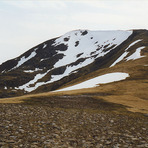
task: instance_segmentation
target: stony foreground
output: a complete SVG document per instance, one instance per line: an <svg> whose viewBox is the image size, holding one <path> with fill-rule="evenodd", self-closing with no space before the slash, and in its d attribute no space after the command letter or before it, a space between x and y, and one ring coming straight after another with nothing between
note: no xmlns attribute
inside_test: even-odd
<svg viewBox="0 0 148 148"><path fill-rule="evenodd" d="M55 108L47 105L39 105L17 104L0 104L0 147L3 148L22 148L33 148L37 147L44 148L74 148L72 147L81 148L130 148L148 148L148 117L141 115L135 115L119 114L111 112L102 112L95 110L90 109L64 108Z"/></svg>

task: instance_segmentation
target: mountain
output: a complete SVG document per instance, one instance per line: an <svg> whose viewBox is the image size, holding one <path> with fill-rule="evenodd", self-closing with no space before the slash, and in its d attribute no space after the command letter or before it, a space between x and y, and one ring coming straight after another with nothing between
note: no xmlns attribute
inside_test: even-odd
<svg viewBox="0 0 148 148"><path fill-rule="evenodd" d="M46 92L53 91L62 87L68 86L79 82L79 80L84 78L87 79L91 75L97 71L105 69L104 74L106 74L107 70L111 69L117 65L122 63L126 63L134 61L141 58L148 58L146 57L148 50L148 30L135 30L123 31L119 30L115 31L98 31L80 30L76 30L67 33L61 36L44 42L32 48L18 57L14 59L5 62L0 65L0 97L2 98L22 95L28 93L33 93ZM114 72L122 72L118 70ZM123 73L125 67L123 67Z"/></svg>

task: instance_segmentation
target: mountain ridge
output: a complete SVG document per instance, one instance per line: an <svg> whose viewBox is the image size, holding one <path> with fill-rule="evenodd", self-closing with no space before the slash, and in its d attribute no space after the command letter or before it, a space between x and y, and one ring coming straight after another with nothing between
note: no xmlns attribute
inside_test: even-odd
<svg viewBox="0 0 148 148"><path fill-rule="evenodd" d="M126 55L120 62L124 60L124 58L128 57L134 53L137 54L133 48L139 45L138 47L144 47L139 52L141 56L141 52L146 51L147 44L145 38L147 37L148 31L146 30L120 31L98 31L80 30L76 30L67 33L62 36L46 41L32 48L18 57L14 59L5 62L0 65L0 90L4 92L0 97L6 97L18 95L22 95L26 93L33 92L42 92L51 91L56 89L77 78L82 77L85 75L102 68L109 67L123 54L127 51ZM133 45L127 49L132 43Z"/></svg>

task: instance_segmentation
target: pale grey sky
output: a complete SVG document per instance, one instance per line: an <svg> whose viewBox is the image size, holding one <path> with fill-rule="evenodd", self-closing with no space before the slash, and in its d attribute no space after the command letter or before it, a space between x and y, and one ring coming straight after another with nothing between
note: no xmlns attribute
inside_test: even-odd
<svg viewBox="0 0 148 148"><path fill-rule="evenodd" d="M1 0L0 3L0 63L1 63L9 59L14 58L40 43L50 39L61 35L72 30L80 29L99 30L118 30L141 29L148 29L148 0Z"/></svg>

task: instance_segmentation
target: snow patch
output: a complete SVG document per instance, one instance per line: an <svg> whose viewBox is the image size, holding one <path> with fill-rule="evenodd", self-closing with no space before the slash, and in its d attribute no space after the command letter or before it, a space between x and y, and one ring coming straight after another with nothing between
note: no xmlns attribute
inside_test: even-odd
<svg viewBox="0 0 148 148"><path fill-rule="evenodd" d="M36 56L36 50L39 48L34 49L34 50L26 59L25 56L21 57L21 58L18 62L18 63L15 67L10 70L8 71L10 71L19 67L26 62L32 58Z"/></svg>
<svg viewBox="0 0 148 148"><path fill-rule="evenodd" d="M47 73L41 74L37 74L34 78L34 79L23 85L15 88L15 89L19 89L23 90L24 89L26 91L30 92L36 89L37 87L38 86L32 87L29 86L35 84L35 82L36 82L40 79L44 77L49 71L45 72Z"/></svg>
<svg viewBox="0 0 148 148"><path fill-rule="evenodd" d="M37 71L41 71L43 69L35 68L35 70L24 70L24 72L28 73L32 73Z"/></svg>
<svg viewBox="0 0 148 148"><path fill-rule="evenodd" d="M43 78L48 72L52 70L52 69L43 74L37 74L34 78L34 79L27 83L23 85L18 87L17 89L23 89L26 91L30 92L43 85L46 84L52 83L61 79L73 73L77 72L78 69L83 67L94 62L96 58L106 55L109 52L115 48L128 38L132 33L132 31L87 31L87 33L86 34L86 30L76 30L78 31L73 31L66 34L56 39L52 46L57 46L61 44L67 45L67 49L68 50L64 51L57 50L57 54L64 54L64 57L57 62L54 66L54 68L56 68L67 65L66 69L64 73L60 75L51 75L51 79L49 81L45 82L37 82L38 80ZM22 57L15 68L19 67L20 66L28 60L35 56L37 52L33 51L30 56L26 58ZM71 63L76 62L79 58L84 58L85 60L77 65L71 66L70 65ZM44 43L43 48L47 47L47 44ZM35 72L30 70L28 71L23 71L26 72ZM106 48L110 48L111 49L105 51ZM46 60L47 58L45 59L41 59L40 61ZM33 88L30 84L34 84ZM84 54L81 54L81 57L79 57L80 53Z"/></svg>
<svg viewBox="0 0 148 148"><path fill-rule="evenodd" d="M73 73L76 73L76 70L85 66L91 63L92 61L92 60L88 58L88 60L87 58L84 62L80 63L78 64L80 65L72 66L67 66L65 72L63 74L59 75L52 75L52 79L45 84L47 84L57 81L65 77L66 76L67 76Z"/></svg>
<svg viewBox="0 0 148 148"><path fill-rule="evenodd" d="M43 74L37 74L34 78L34 79L27 83L23 85L18 87L17 89L23 89L26 91L30 92L42 85L52 83L61 79L73 73L77 72L78 69L83 67L94 62L96 58L100 57L105 55L119 45L129 37L132 33L132 31L87 31L87 33L86 34L86 30L76 30L78 31L73 31L66 34L56 39L52 46L57 46L61 44L63 44L67 46L67 50L63 51L57 50L57 54L64 54L64 57L57 62L54 66L54 68L57 68L62 66L67 65L66 69L64 73L60 75L51 75L51 79L49 81L45 82L37 82L37 81L45 76L49 71ZM84 58L85 60L77 65L71 66L70 65L71 63L76 62L79 58ZM31 54L28 59L21 59L16 67L17 67L31 58ZM104 49L109 48L112 47L109 51L104 51ZM45 48L48 44L44 44L43 48ZM80 55L82 56L81 57L77 56L81 53L84 53ZM36 84L32 87L30 85L32 84ZM40 61L47 60L45 59L41 59ZM29 72L34 72L32 71L26 71ZM84 34L83 32L85 32L85 36ZM35 56L35 55L36 54L32 55Z"/></svg>
<svg viewBox="0 0 148 148"><path fill-rule="evenodd" d="M127 52L128 49L137 43L141 41L142 41L142 39L138 39L140 40L137 40L132 43L126 48L124 53L109 67L112 67L114 66L121 61L127 56L129 52Z"/></svg>
<svg viewBox="0 0 148 148"><path fill-rule="evenodd" d="M40 62L42 62L42 61L50 59L51 58L44 58L46 59L41 59Z"/></svg>
<svg viewBox="0 0 148 148"><path fill-rule="evenodd" d="M5 73L7 71L4 70L0 73Z"/></svg>
<svg viewBox="0 0 148 148"><path fill-rule="evenodd" d="M43 49L47 47L47 44L44 44Z"/></svg>
<svg viewBox="0 0 148 148"><path fill-rule="evenodd" d="M51 80L50 80L46 82L37 82L37 81L45 76L50 70L49 69L46 73L42 74L37 74L34 78L34 79L23 85L18 87L17 89L23 89L28 92L30 92L34 90L40 86L47 84L49 84L59 80L65 77L66 76L70 75L70 74L78 72L76 70L85 66L85 65L89 65L87 64L91 63L90 59L86 59L82 64L80 63L79 65L75 66L67 66L65 72L63 74L59 75L51 75ZM33 84L36 83L35 86L31 87L29 86L32 84Z"/></svg>
<svg viewBox="0 0 148 148"><path fill-rule="evenodd" d="M146 47L144 46L141 47L137 48L135 52L136 53L134 53L130 56L126 58L127 61L131 60L135 60L146 56L141 56L140 52L142 52L140 51Z"/></svg>
<svg viewBox="0 0 148 148"><path fill-rule="evenodd" d="M126 52L122 54L110 67L113 67L114 66L121 61L127 56L128 52Z"/></svg>
<svg viewBox="0 0 148 148"><path fill-rule="evenodd" d="M139 42L143 40L141 39L139 39L135 41L128 46L128 48L129 48Z"/></svg>
<svg viewBox="0 0 148 148"><path fill-rule="evenodd" d="M95 87L100 85L98 84L104 84L114 82L123 80L127 78L128 76L129 78L129 74L128 73L114 72L115 73L111 73L105 74L101 76L96 77L89 80L83 82L79 84L78 84L65 88L54 91L54 92L63 91L77 90L78 89L90 88Z"/></svg>
<svg viewBox="0 0 148 148"><path fill-rule="evenodd" d="M55 68L62 66L67 65L77 60L78 59L77 55L80 53L83 53L83 55L81 55L81 58L89 58L91 59L91 63L97 58L105 55L113 49L119 45L129 37L132 33L132 31L87 31L87 34L83 36L82 33L82 31L76 30L78 31L73 31L66 34L62 36L55 40L55 41L56 42L51 45L55 47L61 44L63 44L67 46L68 47L66 51L57 51L60 55L60 53L64 54L64 57L55 64L54 67ZM91 53L96 51L97 56L94 58L92 58ZM111 46L116 45L108 51L104 51L106 45L108 45L107 49L108 48L113 47ZM69 40L68 41L64 41L64 37L65 38L69 37L70 36ZM76 41L77 42L79 42L79 46L75 46ZM101 49L97 50L99 46L100 48ZM92 38L91 40L89 39Z"/></svg>

